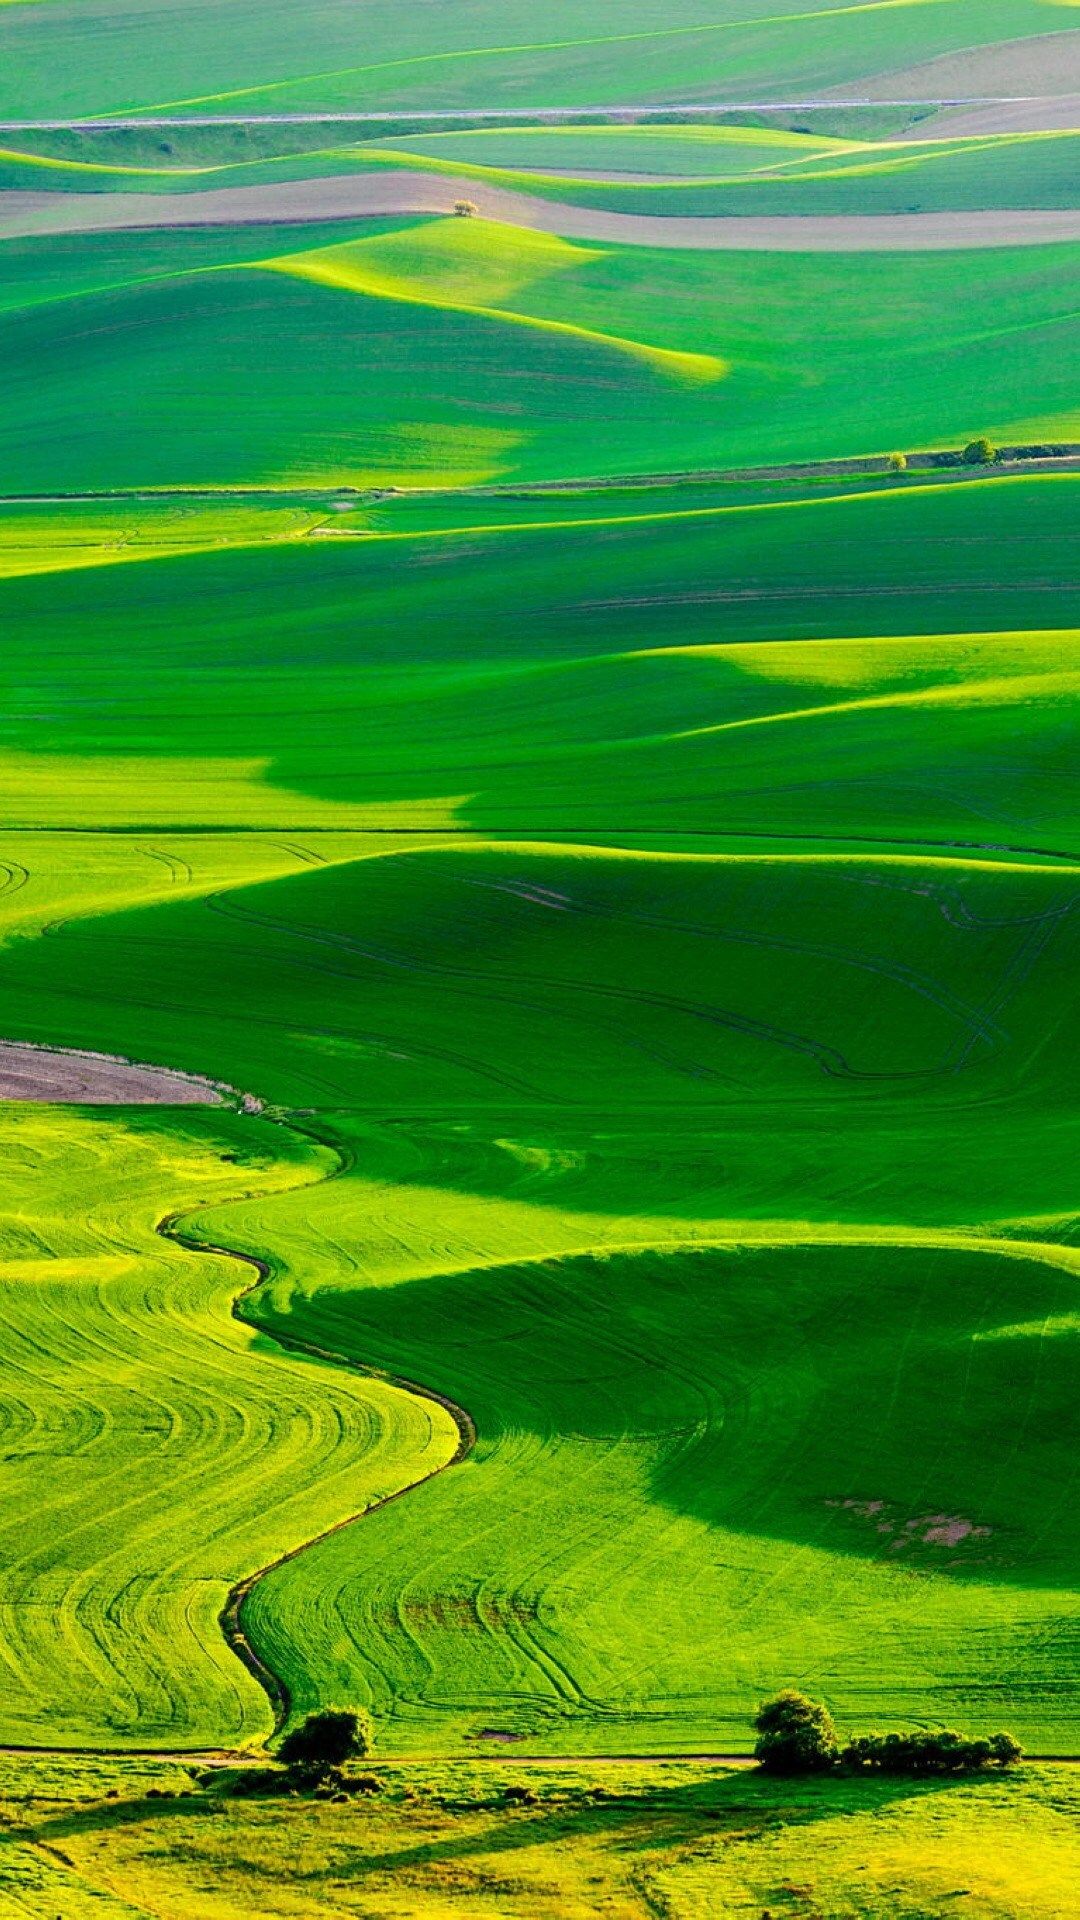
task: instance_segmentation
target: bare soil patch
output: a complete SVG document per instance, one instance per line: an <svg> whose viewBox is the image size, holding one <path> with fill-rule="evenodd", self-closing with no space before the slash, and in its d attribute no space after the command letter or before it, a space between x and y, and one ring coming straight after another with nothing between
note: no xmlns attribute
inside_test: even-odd
<svg viewBox="0 0 1080 1920"><path fill-rule="evenodd" d="M928 251L1037 244L1080 240L1080 209L958 212L852 216L681 217L617 213L553 202L455 177L394 170L379 174L331 176L324 179L212 190L182 195L0 192L0 238L85 231L294 223L399 214L451 214L456 199L471 198L481 216L570 238L669 248L799 252Z"/></svg>
<svg viewBox="0 0 1080 1920"><path fill-rule="evenodd" d="M1002 101L978 106L947 109L934 115L930 120L913 124L897 135L897 139L910 140L1009 133L1080 130L1080 92L1052 97L1039 97L1026 100Z"/></svg>
<svg viewBox="0 0 1080 1920"><path fill-rule="evenodd" d="M0 1041L0 1101L101 1105L222 1105L222 1094L209 1080L168 1069L128 1062L117 1057L83 1050L46 1048L28 1044Z"/></svg>
<svg viewBox="0 0 1080 1920"><path fill-rule="evenodd" d="M986 46L958 50L913 66L885 72L829 90L822 99L882 101L973 101L998 96L997 105L1025 96L1059 96L1075 94L1080 66L1080 32L1072 28Z"/></svg>

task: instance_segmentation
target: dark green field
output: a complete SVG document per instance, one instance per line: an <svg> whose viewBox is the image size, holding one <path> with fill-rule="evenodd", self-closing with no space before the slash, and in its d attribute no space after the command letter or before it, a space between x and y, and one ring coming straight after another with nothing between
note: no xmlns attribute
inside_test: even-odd
<svg viewBox="0 0 1080 1920"><path fill-rule="evenodd" d="M1036 0L774 9L561 0L542 19L502 0L356 9L0 2L0 113L14 121L112 114L135 126L4 131L0 137L0 1178L5 1351L0 1368L0 1912L37 1920L246 1920L246 1915L827 1920L1058 1920L1075 1887L1077 1167L1077 246L1054 221L1075 207L1069 14ZM784 1784L747 1767L757 1703L787 1685L827 1702L840 1731L1010 1728L1031 1757L1016 1774L952 1784L840 1776ZM369 1795L243 1799L229 1785L311 1709L366 1709L377 1737ZM379 111L384 123L168 127L170 107L222 114ZM615 124L602 107L715 101L713 121ZM349 176L391 194L379 213L330 216ZM451 214L463 189L502 194L498 219ZM1006 116L996 132L950 132L963 103ZM690 223L781 218L740 238Z"/></svg>

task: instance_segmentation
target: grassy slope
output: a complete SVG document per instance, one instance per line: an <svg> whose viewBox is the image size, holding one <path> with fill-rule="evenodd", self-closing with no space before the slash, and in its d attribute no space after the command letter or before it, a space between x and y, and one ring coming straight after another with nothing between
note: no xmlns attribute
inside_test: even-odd
<svg viewBox="0 0 1080 1920"><path fill-rule="evenodd" d="M285 1263L267 1321L461 1394L480 1419L473 1463L257 1588L247 1616L299 1698L372 1697L395 1745L429 1747L504 1717L556 1746L739 1740L755 1692L791 1675L828 1685L848 1715L1000 1717L999 1690L1033 1744L1071 1740L1059 1668L1065 1633L1052 1382L1069 1340L1071 1277L1034 1251L1009 1262L995 1239L1053 1240L1070 1202L1067 1108L1074 1067L1065 1007L1075 869L1038 854L1010 865L1000 842L1069 849L1063 746L1070 656L1062 635L994 635L1010 604L1060 618L1068 482L1003 482L620 526L417 540L414 568L394 542L153 561L7 584L7 619L36 637L33 684L12 686L11 713L49 696L40 793L67 767L72 813L148 806L145 757L123 786L125 757L156 741L155 836L104 841L118 872L191 857L162 826L212 799L196 768L175 778L197 712L202 750L224 762L262 741L275 763L257 788L265 826L380 804L386 822L423 824L437 793L464 824L564 828L597 809L648 836L666 823L708 853L710 831L801 833L804 860L776 860L781 842L726 842L749 859L636 858L522 845L283 835L281 878L242 889L247 842L182 883L188 899L84 920L0 955L4 1031L97 1043L215 1071L289 1105L321 1108L353 1171L295 1200L206 1215L206 1235L270 1250ZM830 834L892 842L979 840L984 857L824 859ZM1000 1464L992 1442L1002 1382L1032 1413L1023 1448ZM637 640L714 641L719 617L733 650L641 654ZM992 1528L946 1547L923 1537L938 1513ZM49 870L54 840L27 834L12 856ZM761 1375L762 1318L786 1327ZM66 641L78 605L82 660L76 684ZM991 631L954 637L957 606ZM881 638L900 621L947 637ZM195 603L200 625L177 632L175 608ZM755 644L792 627L819 639ZM828 1501L886 1502L870 1514Z"/></svg>
<svg viewBox="0 0 1080 1920"><path fill-rule="evenodd" d="M664 216L832 216L1024 207L1066 207L1074 205L1077 135L1067 132L919 143L824 143L812 137L788 136L793 144L781 148L766 138L752 148L729 132L711 156L704 144L687 145L685 166L680 167L681 145L636 142L624 131L610 160L601 139L571 141L569 129L564 143L551 134L544 156L537 141L532 158L514 159L514 134L494 136L506 157L499 160L480 134L419 138L356 150L355 159L390 166L411 164L472 174L475 178L556 201ZM676 181L601 180L574 176L577 167L700 176ZM328 155L303 171L336 171ZM636 129L645 139L658 130Z"/></svg>
<svg viewBox="0 0 1080 1920"><path fill-rule="evenodd" d="M214 551L8 580L2 592L9 632L33 636L32 675L15 649L6 664L3 785L9 819L24 825L133 824L268 826L463 825L506 832L775 833L886 841L1075 848L1063 727L1075 677L1075 644L1067 634L1075 477L983 481L683 514L670 496L596 497L581 525L549 502L550 525L395 536L396 504L372 510L378 538L324 538L235 552ZM457 505L458 526L474 527L493 506L478 500ZM198 624L178 623L178 608L199 606ZM81 635L77 662L69 641L76 618ZM254 514L235 510L246 535Z"/></svg>
<svg viewBox="0 0 1080 1920"><path fill-rule="evenodd" d="M0 336L10 394L0 444L0 483L7 492L65 491L168 485L462 483L498 478L558 478L588 469L596 474L774 461L952 442L982 428L1001 433L1035 418L1065 438L1072 401L1069 346L1076 328L1072 287L1075 249L1065 246L970 254L842 256L685 253L575 245L491 223L435 220L362 227L356 239L291 230L9 243L10 278Z"/></svg>
<svg viewBox="0 0 1080 1920"><path fill-rule="evenodd" d="M452 8L403 10L391 0L367 5L361 35L352 9L323 0L300 15L283 0L269 6L233 0L226 11L206 0L157 5L149 17L132 15L125 0L98 0L75 7L70 0L41 0L41 5L11 5L2 111L9 117L76 115L188 104L229 111L488 105L493 101L578 106L639 100L791 97L791 89L814 92L960 48L1046 32L1061 23L1034 0L960 0L857 8L857 34L850 14L807 0L777 10L773 0L635 0L631 7L597 9L592 0L564 0L538 30L535 11L518 0L476 0Z"/></svg>
<svg viewBox="0 0 1080 1920"><path fill-rule="evenodd" d="M453 1422L432 1404L319 1363L278 1355L268 1367L264 1343L228 1316L238 1282L234 1263L210 1258L195 1261L151 1232L164 1208L184 1210L211 1197L317 1177L331 1163L251 1118L65 1117L8 1110L4 1118L2 1247L6 1329L8 1482L0 1605L5 1674L4 1737L21 1742L208 1745L265 1735L271 1721L265 1694L225 1645L217 1622L230 1582L429 1469L454 1452Z"/></svg>
<svg viewBox="0 0 1080 1920"><path fill-rule="evenodd" d="M221 1800L216 1793L180 1799L186 1783L178 1770L151 1763L7 1762L0 1780L0 1814L5 1830L0 1883L15 1913L51 1920L59 1909L71 1920L171 1920L195 1910L202 1920L248 1920L254 1904L266 1916L394 1916L406 1911L423 1919L590 1920L599 1913L646 1920L660 1908L674 1920L703 1920L721 1910L853 1920L869 1911L892 1920L948 1920L963 1887L963 1910L975 1920L1054 1920L1068 1908L1077 1869L1074 1775L1064 1769L942 1789L931 1786L779 1784L716 1769L580 1767L558 1774L490 1761L470 1766L385 1771L381 1795L347 1805L310 1801L288 1803ZM527 1784L538 1798L534 1807L507 1812L501 1796L507 1784Z"/></svg>
<svg viewBox="0 0 1080 1920"><path fill-rule="evenodd" d="M205 1063L290 1105L321 1106L356 1172L311 1196L204 1216L202 1233L276 1251L287 1268L258 1319L452 1391L477 1417L481 1443L470 1465L264 1582L247 1608L250 1627L298 1698L371 1698L391 1744L430 1750L496 1721L558 1748L738 1743L755 1695L790 1676L823 1683L843 1717L1010 1717L1033 1744L1067 1747L1075 1736L1059 1666L1068 1638L1067 1450L1058 1400L1075 1325L1070 1261L999 1239L1052 1237L1068 1193L1068 1093L1075 1071L1067 1026L1047 1024L1075 961L1063 917L1076 883L1069 873L920 865L680 861L504 849L405 854L185 905L74 926L44 948L16 947L0 962L0 991L35 1031ZM1006 1394L1026 1441L1002 1461L993 1444ZM987 1529L947 1545L931 1529L958 1521ZM384 1136L364 1117L384 1108Z"/></svg>
<svg viewBox="0 0 1080 1920"><path fill-rule="evenodd" d="M1069 206L1074 202L1077 134L1065 132L916 141L835 140L758 128L670 126L485 129L341 145L320 141L309 151L229 163L220 134L214 150L206 151L207 135L175 135L144 166L109 159L106 139L85 137L77 160L19 151L19 140L0 152L0 187L60 191L129 191L180 192L312 178L382 167L444 171L558 201L661 215L818 215Z"/></svg>
<svg viewBox="0 0 1080 1920"><path fill-rule="evenodd" d="M150 1235L158 1211L197 1200L203 1234L274 1258L258 1322L461 1395L480 1422L470 1463L297 1559L254 1590L244 1616L297 1702L372 1700L393 1750L450 1749L494 1723L555 1749L740 1744L761 1690L798 1679L856 1720L1012 1720L1032 1746L1072 1748L1065 1360L1075 1342L1069 988L1075 969L1068 515L1075 481L938 486L670 517L686 496L617 503L482 504L364 506L371 539L331 539L305 508L133 512L139 559L112 509L89 527L94 564L47 574L40 517L15 532L0 757L11 937L0 956L0 1032L101 1045L210 1071L310 1116L344 1166L334 1182L222 1206L250 1177L216 1155L289 1137L245 1118L24 1116L11 1142L11 1253L38 1234L24 1330L34 1367L42 1315L61 1295L100 1520L56 1525L48 1611L23 1604L42 1569L15 1560L8 1639L67 1738L216 1740L264 1730L268 1709L223 1650L215 1615L230 1580L411 1474L435 1441L428 1407L347 1372L286 1361L228 1317L236 1271L183 1257ZM339 231L112 237L9 248L7 488L531 476L861 451L1057 417L1066 405L1071 254L772 261L569 247L477 223L367 223L342 250ZM662 1895L675 1913L776 1895L805 1857L774 1833L761 1874L677 1854L668 1828ZM1025 1814L1037 1838L991 1866L985 1834L1010 1804L996 1800L976 1842L985 1911L1050 1910L1062 1883L1048 1808ZM60 1836L123 1902L191 1911L142 1851L77 1820ZM866 15L858 58L948 46L964 10L951 4ZM953 1831L887 1830L880 1885L914 1871L911 1911L935 1911ZM807 72L854 39L849 19L740 30L736 86L785 38ZM815 1869L838 1914L852 1910L858 1884L834 1825ZM204 60L189 17L161 10L170 77ZM313 1836L301 1869L340 1885L343 1836ZM234 1453L205 1433L209 1342ZM204 1842L198 1871L224 1917L239 1897ZM16 18L27 40L76 23L47 0ZM499 61L433 68L431 85L492 83ZM293 1181L324 1161L285 1146L259 1181ZM723 355L726 377L690 385L674 354ZM1024 31L1030 8L981 8L985 33ZM83 1231L72 1165L106 1194ZM214 45L219 80L245 24L236 11ZM39 1419L47 1387L33 1374L10 1398ZM33 1465L11 1531L41 1508ZM267 58L296 15L259 20ZM594 1896L555 1877L557 1910ZM176 1452L145 1431L168 1408Z"/></svg>

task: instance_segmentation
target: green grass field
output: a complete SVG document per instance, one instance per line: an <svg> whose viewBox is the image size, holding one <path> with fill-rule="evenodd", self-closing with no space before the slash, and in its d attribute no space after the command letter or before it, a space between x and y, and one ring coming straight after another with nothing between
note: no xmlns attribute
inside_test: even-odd
<svg viewBox="0 0 1080 1920"><path fill-rule="evenodd" d="M845 140L768 126L614 125L480 129L356 140L357 127L343 144L321 139L307 151L298 142L303 129L287 128L275 154L272 129L266 129L250 158L233 158L237 136L206 129L170 130L168 139L132 133L35 136L36 148L0 147L0 189L182 193L404 167L504 187L562 203L665 216L804 216L1069 207L1075 202L1078 133L1066 131L935 139L930 123L926 140L874 138L868 130Z"/></svg>
<svg viewBox="0 0 1080 1920"><path fill-rule="evenodd" d="M1069 1909L1077 1868L1074 1772L1060 1766L1006 1781L968 1785L770 1783L749 1773L702 1767L575 1766L557 1772L489 1759L456 1765L377 1769L381 1792L347 1805L301 1800L230 1800L218 1791L193 1791L183 1770L149 1762L35 1760L5 1759L0 1774L0 1889L11 1913L37 1920L154 1917L247 1920L253 1910L269 1916L347 1915L530 1920L645 1920L660 1910L680 1920L703 1920L721 1912L855 1919L868 1914L947 1920L959 1909L979 1920L1055 1920ZM534 1804L508 1811L504 1790L526 1785Z"/></svg>
<svg viewBox="0 0 1080 1920"><path fill-rule="evenodd" d="M430 17L429 9L403 10L391 0L371 0L360 28L353 9L322 0L299 15L294 7L232 0L225 11L202 0L162 0L145 15L133 15L124 0L97 0L75 7L70 0L9 0L8 55L0 107L7 117L114 115L184 106L227 112L460 109L507 102L526 107L813 97L825 89L910 67L938 55L1068 30L1069 20L1044 0L903 0L835 8L804 0L778 10L771 0L633 0L631 7L597 7L592 0L562 0L541 23L523 0L469 0Z"/></svg>
<svg viewBox="0 0 1080 1920"><path fill-rule="evenodd" d="M102 1047L198 1069L302 1113L342 1170L301 1143L296 1191L202 1209L195 1234L268 1257L275 1281L243 1309L261 1327L445 1391L478 1421L470 1463L260 1581L244 1606L249 1634L300 1706L331 1696L370 1700L395 1751L452 1747L492 1719L556 1751L744 1744L747 1710L763 1687L823 1672L847 1722L1005 1713L1034 1748L1067 1751L1076 1734L1059 1664L1070 1617L1064 1367L1074 1333L1072 1257L1065 1248L1074 1046L1065 1016L1076 872L1063 733L1076 681L1067 613L1069 476L930 485L680 512L646 491L631 513L514 523L506 500L481 538L466 503L383 505L359 537L315 540L243 508L237 548L166 552L171 516L143 556L34 574L33 549L4 589L12 628L35 635L33 678L12 675L10 711L48 705L47 736L13 721L7 791L21 803L0 986L9 1036ZM177 1743L235 1739L236 1721L208 1687L171 1707ZM1002 1462L993 1443L1004 1398L1027 1439ZM111 1738L145 1742L148 1725L112 1706ZM191 758L192 699L218 720ZM90 844L67 832L90 817L113 830ZM1002 631L1011 601L1042 625ZM199 626L177 633L178 604L199 605ZM213 1116L210 1137L254 1124ZM532 616L507 627L506 596Z"/></svg>
<svg viewBox="0 0 1080 1920"><path fill-rule="evenodd" d="M223 1090L217 1106L0 1106L0 1256L7 1336L0 1359L0 1910L35 1920L237 1920L258 1914L813 1920L1058 1920L1075 1888L1076 1586L1077 685L1075 462L942 469L929 456L971 440L1075 442L1075 245L876 252L712 251L571 238L509 222L416 215L287 223L257 223L0 240L0 1040L93 1050L203 1075ZM1069 17L1039 0L772 9L563 1L542 23L504 0L430 8L248 8L0 4L6 113L62 114L198 101L224 111L607 103L843 90L981 42L949 96L990 91L996 46L1034 94ZM538 126L353 136L312 128L4 136L0 190L69 193L254 185L405 165L624 212L822 215L1069 207L1077 136L886 139L879 109L859 133L755 126ZM826 1700L840 1728L1011 1728L1038 1764L962 1785L842 1778L784 1785L719 1760L750 1751L756 1703L787 1684ZM371 1711L379 1790L363 1800L233 1799L202 1761L262 1764L284 1726L327 1704Z"/></svg>
<svg viewBox="0 0 1080 1920"><path fill-rule="evenodd" d="M437 486L725 467L953 444L983 430L1011 439L1038 421L1040 438L1068 439L1075 424L1076 247L1069 244L953 254L718 254L570 242L492 222L432 218L334 227L75 236L8 243L9 274L0 326L8 399L0 441L0 485L10 495L63 492L178 487Z"/></svg>

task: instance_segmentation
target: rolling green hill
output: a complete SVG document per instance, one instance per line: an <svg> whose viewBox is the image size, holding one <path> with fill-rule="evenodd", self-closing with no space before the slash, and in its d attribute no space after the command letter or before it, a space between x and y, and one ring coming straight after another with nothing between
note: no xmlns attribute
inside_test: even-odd
<svg viewBox="0 0 1080 1920"><path fill-rule="evenodd" d="M230 159L237 135L206 128L171 130L167 141L133 133L34 136L36 151L17 144L0 150L0 189L181 193L408 168L528 193L557 203L663 216L822 216L932 211L1070 207L1074 204L1078 133L1061 131L962 138L876 139L855 120L861 137L838 139L766 126L613 125L481 129L340 142L341 128L304 151L299 127L279 130L280 154L272 152L273 128L263 130L264 157Z"/></svg>
<svg viewBox="0 0 1080 1920"><path fill-rule="evenodd" d="M1075 338L1075 246L1024 247L971 253L846 255L706 253L568 242L496 223L435 218L341 228L77 236L8 243L10 270L0 335L8 397L0 443L0 483L8 494L51 493L62 469L65 492L162 487L464 485L485 481L673 471L888 451L895 446L952 444L984 429L1005 437L1037 418L1044 437L1066 438L1076 410L1069 349Z"/></svg>
<svg viewBox="0 0 1080 1920"><path fill-rule="evenodd" d="M907 857L670 857L497 845L388 853L356 841L351 862L236 891L68 924L39 945L20 941L0 957L0 996L37 1034L205 1067L290 1108L309 1109L344 1171L326 1185L200 1212L196 1237L270 1254L277 1277L242 1310L263 1328L439 1388L468 1407L480 1435L468 1464L259 1582L243 1612L249 1634L300 1707L331 1697L372 1701L387 1745L431 1751L495 1721L559 1751L736 1743L758 1692L823 1670L844 1719L1011 1718L1033 1746L1067 1747L1076 1736L1061 1678L1069 1637L1067 1374L1074 1333L1075 1257L1055 1242L1068 1189L1074 1047L1065 1017L1076 867ZM1004 1400L1025 1444L1000 1455L995 1442ZM203 1688L204 1739L233 1731ZM111 1707L111 1737L146 1733Z"/></svg>
<svg viewBox="0 0 1080 1920"><path fill-rule="evenodd" d="M136 115L135 130L2 135L0 246L0 1041L83 1049L204 1075L220 1104L0 1106L1 1427L8 1478L0 1510L0 1743L60 1753L0 1762L0 1908L30 1915L475 1914L765 1914L1051 1920L1068 1886L1066 1782L1050 1771L957 1788L845 1780L798 1788L690 1768L687 1756L746 1753L756 1704L786 1684L827 1700L842 1729L1010 1726L1037 1757L1077 1754L1075 1461L1077 809L1075 243L1074 131L935 138L913 101L1061 91L1074 34L1050 0L881 0L845 7L555 0L542 17L506 0L397 5L0 0L0 113ZM287 1723L323 1706L369 1708L379 1738L371 1803L231 1800L220 1775L162 1809L184 1755L260 1765ZM602 124L614 104L862 94L910 104L725 125ZM195 129L152 124L170 105L236 113L383 111L386 123ZM496 104L536 121L433 132L415 114ZM669 1759L613 1788L601 1757ZM508 1812L513 1742L539 1762ZM333 218L335 176L362 174L363 198ZM981 434L1025 458L958 460ZM591 109L589 125L544 123L544 106ZM497 217L447 217L467 188ZM707 226L777 214L784 232Z"/></svg>
<svg viewBox="0 0 1080 1920"><path fill-rule="evenodd" d="M945 53L1048 35L1069 25L1045 0L903 0L862 0L840 9L802 0L778 10L771 0L633 0L633 6L599 6L592 0L559 0L538 23L535 11L518 0L456 0L452 7L403 9L391 0L370 0L361 19L340 0L320 0L300 13L282 0L256 7L248 0L230 0L225 8L205 0L160 0L139 14L124 0L10 0L5 75L0 110L9 117L84 116L194 107L222 112L480 107L495 104L574 107L656 101L811 97L830 87L906 68Z"/></svg>

